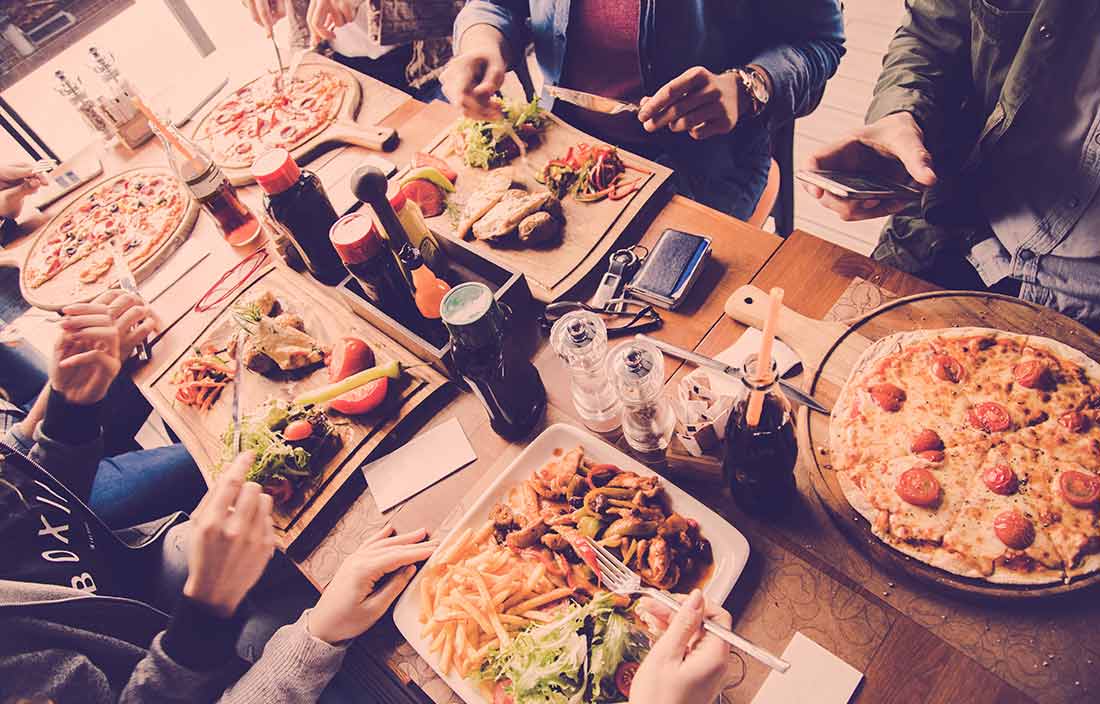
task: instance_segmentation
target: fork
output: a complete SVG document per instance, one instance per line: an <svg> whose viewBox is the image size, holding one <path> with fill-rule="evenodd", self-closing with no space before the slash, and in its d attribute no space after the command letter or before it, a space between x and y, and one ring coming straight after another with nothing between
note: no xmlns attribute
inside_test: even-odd
<svg viewBox="0 0 1100 704"><path fill-rule="evenodd" d="M674 611L678 611L682 605L668 592L643 585L640 577L609 551L586 536L585 539L594 552L601 574L598 575L603 583L615 593L627 596L638 595L647 595ZM704 618L703 628L739 650L780 673L785 673L790 667L789 663L745 639L709 618Z"/></svg>

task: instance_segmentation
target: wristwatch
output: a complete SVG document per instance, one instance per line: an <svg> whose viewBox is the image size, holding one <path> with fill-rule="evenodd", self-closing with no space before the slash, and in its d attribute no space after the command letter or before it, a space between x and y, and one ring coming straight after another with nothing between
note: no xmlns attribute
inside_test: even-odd
<svg viewBox="0 0 1100 704"><path fill-rule="evenodd" d="M752 116L759 116L766 108L770 98L770 92L767 81L761 74L760 70L752 66L733 69L751 103L752 109Z"/></svg>

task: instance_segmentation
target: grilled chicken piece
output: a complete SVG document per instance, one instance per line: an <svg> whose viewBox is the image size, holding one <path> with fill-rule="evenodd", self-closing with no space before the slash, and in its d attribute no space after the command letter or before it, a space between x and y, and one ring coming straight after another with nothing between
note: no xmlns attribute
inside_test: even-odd
<svg viewBox="0 0 1100 704"><path fill-rule="evenodd" d="M282 313L274 318L275 322L303 332L305 332L305 325L303 319L299 315L291 313Z"/></svg>
<svg viewBox="0 0 1100 704"><path fill-rule="evenodd" d="M513 180L513 171L509 168L492 170L482 180L477 188L465 203L458 230L459 236L465 239L469 239L471 230L476 223L501 201L509 190Z"/></svg>
<svg viewBox="0 0 1100 704"><path fill-rule="evenodd" d="M538 244L556 239L562 231L562 223L546 211L540 211L524 219L517 228L520 241L529 244Z"/></svg>
<svg viewBox="0 0 1100 704"><path fill-rule="evenodd" d="M546 192L527 195L512 190L480 220L472 226L475 239L484 240L493 240L507 237L516 232L522 221L538 212L553 208L555 203L560 203L553 194Z"/></svg>
<svg viewBox="0 0 1100 704"><path fill-rule="evenodd" d="M248 304L253 305L257 307L261 316L269 316L274 313L278 303L274 293L269 290L265 290Z"/></svg>
<svg viewBox="0 0 1100 704"><path fill-rule="evenodd" d="M246 364L249 368L262 373L271 369L262 369L263 365L259 359L260 355L265 356L279 368L284 371L291 371L322 362L325 354L323 347L313 338L302 331L273 319L261 318L257 325L256 331L246 343L245 356Z"/></svg>
<svg viewBox="0 0 1100 704"><path fill-rule="evenodd" d="M531 547L539 542L540 538L548 532L549 528L545 522L541 519L533 521L520 530L509 533L506 539L506 543L509 547L518 548L524 548Z"/></svg>

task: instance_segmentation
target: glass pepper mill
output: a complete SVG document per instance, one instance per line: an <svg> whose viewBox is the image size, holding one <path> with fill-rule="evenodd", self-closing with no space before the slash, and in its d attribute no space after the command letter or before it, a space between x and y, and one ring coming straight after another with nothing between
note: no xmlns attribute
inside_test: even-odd
<svg viewBox="0 0 1100 704"><path fill-rule="evenodd" d="M621 344L612 351L607 360L607 375L623 406L622 419L623 434L629 445L647 463L662 463L674 429L675 419L670 403L663 397L664 377L664 365L662 352L650 342L642 340L631 340Z"/></svg>
<svg viewBox="0 0 1100 704"><path fill-rule="evenodd" d="M738 505L748 513L764 516L780 516L789 509L797 492L795 477L798 450L792 406L779 387L775 361L765 375L759 375L757 355L752 355L746 360L742 386L731 410L726 429L725 439L726 447L723 468L725 478ZM764 394L759 418L754 426L749 415L750 402L753 392Z"/></svg>
<svg viewBox="0 0 1100 704"><path fill-rule="evenodd" d="M551 345L571 373L573 402L580 418L589 429L599 433L608 433L621 425L622 405L607 376L607 332L605 322L596 314L582 310L569 313L557 321L551 329L550 337Z"/></svg>

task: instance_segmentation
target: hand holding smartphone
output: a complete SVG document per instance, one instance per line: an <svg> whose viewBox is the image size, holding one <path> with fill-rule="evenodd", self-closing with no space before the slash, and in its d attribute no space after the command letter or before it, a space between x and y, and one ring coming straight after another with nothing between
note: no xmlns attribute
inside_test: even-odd
<svg viewBox="0 0 1100 704"><path fill-rule="evenodd" d="M872 174L848 172L799 170L795 175L799 180L817 187L838 198L850 200L919 200L924 193L921 189Z"/></svg>

